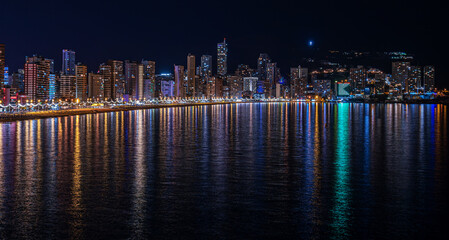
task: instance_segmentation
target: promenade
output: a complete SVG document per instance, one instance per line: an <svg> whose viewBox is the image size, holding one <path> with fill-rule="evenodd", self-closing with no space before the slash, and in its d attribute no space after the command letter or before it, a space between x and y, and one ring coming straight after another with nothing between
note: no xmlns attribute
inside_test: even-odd
<svg viewBox="0 0 449 240"><path fill-rule="evenodd" d="M24 112L18 113L0 113L0 122L8 122L21 120L25 120L47 118L60 117L76 115L92 114L122 111L138 110L143 109L149 109L164 108L175 107L198 106L208 105L227 104L237 103L236 102L228 101L221 102L210 102L188 103L179 103L161 104L139 105L120 105L112 107L92 108L93 107L87 108L70 109L62 110L57 110L35 111Z"/></svg>

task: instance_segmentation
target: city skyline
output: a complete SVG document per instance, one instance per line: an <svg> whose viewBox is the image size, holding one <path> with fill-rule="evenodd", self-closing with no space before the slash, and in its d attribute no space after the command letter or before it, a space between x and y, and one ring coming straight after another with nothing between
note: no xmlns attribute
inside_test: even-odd
<svg viewBox="0 0 449 240"><path fill-rule="evenodd" d="M289 68L289 74L283 75L277 61L265 53L260 53L255 69L245 64L239 64L235 72L228 68L229 48L225 38L223 42L217 43L216 64L214 69L212 55L201 55L198 62L194 54L188 53L184 70L180 72L176 66L170 74L175 73L175 78L161 80L156 77L156 61L140 60L142 61L109 59L99 65L98 70L90 69L84 64L76 59L76 50L62 49L62 71L55 71L55 60L34 54L32 57L26 57L22 77L19 68L16 72L6 68L2 83L9 88L3 92L2 96L15 96L14 100L23 99L43 101L57 99L79 99L83 101L92 98L109 100L122 99L148 99L164 97L190 97L209 98L213 97L252 98L315 98L334 99L339 97L386 98L378 95L383 94L388 98L426 98L430 96L400 96L411 93L422 94L434 91L436 85L435 66L431 65L420 66L412 54L401 52L390 52L376 53L349 51L350 52L328 51L325 55L311 48L312 54L300 64ZM4 59L6 46L2 43L1 58ZM255 86L249 87L248 81L255 80ZM0 65L4 69L7 65L3 59ZM11 99L3 97L4 103L9 103ZM361 65L366 60L374 65ZM10 78L8 72L14 72ZM249 93L243 89L252 89ZM387 69L380 67L390 65ZM177 71L183 75L176 75ZM182 83L175 83L181 79ZM257 78L251 80L247 77ZM180 85L185 89L180 90Z"/></svg>
<svg viewBox="0 0 449 240"><path fill-rule="evenodd" d="M24 5L17 1L4 4L0 10L0 29L2 33L1 42L8 46L6 58L10 69L18 69L22 64L24 56L36 53L41 55L59 59L60 49L73 49L78 52L77 57L90 68L100 65L99 58L112 59L134 59L151 58L158 61L156 72L165 72L172 71L172 65L182 63L189 52L197 56L204 54L215 56L212 63L216 64L216 44L226 37L233 52L229 56L229 68L234 69L240 64L254 64L254 59L262 52L268 53L278 64L283 74L288 74L288 68L299 63L306 54L311 40L314 47L322 49L369 51L395 51L412 52L421 61L420 65L435 65L438 70L439 85L448 88L447 71L444 67L444 54L439 53L444 47L440 33L442 9L434 4L425 4L418 7L414 4L402 4L394 2L379 1L359 11L356 1L348 1L337 4L330 2L319 3L282 1L272 2L262 2L250 1L238 4L234 1L228 1L219 8L215 8L212 3L197 1L189 5L179 2L174 4L185 8L175 8L173 12L168 12L172 4L162 3L135 5L113 1L106 5L99 3L80 4L75 6L62 2L29 3ZM188 27L188 23L203 23L202 28L206 31L196 31L187 38L182 38L193 29ZM417 17L409 18L396 27L397 13L410 14ZM145 28L144 24L149 8L151 9L152 30ZM102 28L96 27L99 19L109 19L114 23ZM33 19L40 19L42 26L31 23ZM128 36L127 31L133 31L140 34ZM94 14L92 9L104 9ZM261 22L260 17L264 16L269 16ZM306 9L320 9L317 11L310 11ZM62 69L59 62L56 69ZM65 25L71 30L63 30ZM230 14L238 16L235 20ZM82 18L77 14L83 12ZM71 9L70 13L63 9Z"/></svg>

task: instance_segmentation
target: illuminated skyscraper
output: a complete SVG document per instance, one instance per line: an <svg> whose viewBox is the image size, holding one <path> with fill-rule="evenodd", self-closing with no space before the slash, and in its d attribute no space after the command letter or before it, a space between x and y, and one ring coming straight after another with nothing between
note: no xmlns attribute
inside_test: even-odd
<svg viewBox="0 0 449 240"><path fill-rule="evenodd" d="M291 97L294 98L299 97L299 79L300 81L299 74L299 69L297 68L290 68L290 77L291 93Z"/></svg>
<svg viewBox="0 0 449 240"><path fill-rule="evenodd" d="M227 74L227 63L228 51L228 47L226 41L226 39L224 39L224 41L220 43L217 44L217 73L218 75L223 77L224 76Z"/></svg>
<svg viewBox="0 0 449 240"><path fill-rule="evenodd" d="M111 89L112 95L112 99L122 98L125 92L125 81L124 72L123 61L115 60L108 60L107 64L112 67L111 68L112 74Z"/></svg>
<svg viewBox="0 0 449 240"><path fill-rule="evenodd" d="M87 66L79 63L75 66L76 77L76 81L75 86L76 84L75 93L75 97L81 100L86 100L87 98L87 93L88 89L87 84Z"/></svg>
<svg viewBox="0 0 449 240"><path fill-rule="evenodd" d="M104 64L101 64L98 71L101 76L101 82L103 86L103 98L106 100L111 100L112 98L112 70L111 66L103 63Z"/></svg>
<svg viewBox="0 0 449 240"><path fill-rule="evenodd" d="M5 66L4 69L4 78L3 83L4 81L4 86L9 85L10 85L9 78L9 68Z"/></svg>
<svg viewBox="0 0 449 240"><path fill-rule="evenodd" d="M195 56L191 54L189 54L187 58L187 96L192 97L196 96L195 95L195 70L196 72L195 65Z"/></svg>
<svg viewBox="0 0 449 240"><path fill-rule="evenodd" d="M211 76L212 74L212 56L208 55L202 55L201 60L201 65L200 74L202 77L205 76Z"/></svg>
<svg viewBox="0 0 449 240"><path fill-rule="evenodd" d="M133 61L126 60L125 63L125 94L129 94L129 96L135 96L135 90L137 74L137 62Z"/></svg>
<svg viewBox="0 0 449 240"><path fill-rule="evenodd" d="M366 70L363 66L360 65L355 68L350 68L349 82L350 81L352 86L353 92L358 93L360 93L364 91L365 86L367 77Z"/></svg>
<svg viewBox="0 0 449 240"><path fill-rule="evenodd" d="M56 96L56 74L52 73L49 76L49 100L51 100L55 98Z"/></svg>
<svg viewBox="0 0 449 240"><path fill-rule="evenodd" d="M432 91L434 90L435 86L435 70L434 66L428 65L430 66L425 66L423 70L423 84L424 90L425 92Z"/></svg>
<svg viewBox="0 0 449 240"><path fill-rule="evenodd" d="M406 84L409 78L409 76L410 62L399 61L397 62L393 62L392 65L392 76L393 84L400 84L403 89L405 89Z"/></svg>
<svg viewBox="0 0 449 240"><path fill-rule="evenodd" d="M10 80L11 86L14 92L19 93L23 93L24 91L24 69L18 69L18 71L10 75Z"/></svg>
<svg viewBox="0 0 449 240"><path fill-rule="evenodd" d="M64 99L72 99L76 97L76 76L74 75L66 75L62 74L60 77L60 81L59 92L60 97Z"/></svg>
<svg viewBox="0 0 449 240"><path fill-rule="evenodd" d="M4 76L3 74L5 70L5 46L4 44L0 44L0 90L3 89L4 85ZM0 91L0 98L1 96L3 92L4 91Z"/></svg>
<svg viewBox="0 0 449 240"><path fill-rule="evenodd" d="M418 92L418 90L421 86L422 82L422 74L421 67L419 66L410 66L409 73L409 78L408 85L406 91L409 92Z"/></svg>
<svg viewBox="0 0 449 240"><path fill-rule="evenodd" d="M258 78L256 77L243 77L243 91L253 93L255 93L257 89L257 84Z"/></svg>
<svg viewBox="0 0 449 240"><path fill-rule="evenodd" d="M277 63L267 63L267 77L265 81L265 92L266 96L269 96L274 97L275 95L276 84L278 83L281 77L280 74L280 70L277 66Z"/></svg>
<svg viewBox="0 0 449 240"><path fill-rule="evenodd" d="M257 71L259 79L259 81L265 81L267 77L267 63L269 63L271 62L269 57L268 54L264 53L261 53L259 56L257 64Z"/></svg>
<svg viewBox="0 0 449 240"><path fill-rule="evenodd" d="M261 53L259 56L257 63L257 68L258 84L258 88L259 94L265 93L266 94L268 90L267 87L268 87L268 83L266 82L267 78L267 64L271 62L270 58L269 58L268 54L264 53ZM265 95L265 96L269 97L266 95Z"/></svg>
<svg viewBox="0 0 449 240"><path fill-rule="evenodd" d="M144 75L143 77L144 81L144 93L143 91L144 98L151 99L149 98L160 97L156 93L156 83L155 66L155 62L153 61L142 60Z"/></svg>
<svg viewBox="0 0 449 240"><path fill-rule="evenodd" d="M176 97L185 98L184 76L184 66L178 65L174 65L174 82L175 80L174 95Z"/></svg>
<svg viewBox="0 0 449 240"><path fill-rule="evenodd" d="M95 100L102 100L104 96L104 91L103 86L102 75L97 73L89 73L88 76L88 96L89 98L93 98Z"/></svg>
<svg viewBox="0 0 449 240"><path fill-rule="evenodd" d="M51 59L46 59L42 57L34 55L33 57L27 57L24 70L25 70L24 77L25 93L29 99L34 100L40 100L44 101L49 99L49 83L50 71L53 60Z"/></svg>
<svg viewBox="0 0 449 240"><path fill-rule="evenodd" d="M75 65L76 67L75 60L75 52L71 50L65 49L63 49L62 52L63 57L62 58L62 74L67 75L75 75Z"/></svg>
<svg viewBox="0 0 449 240"><path fill-rule="evenodd" d="M244 77L252 77L254 74L254 70L249 67L248 65L243 64L239 64L235 72L236 77L237 76Z"/></svg>
<svg viewBox="0 0 449 240"><path fill-rule="evenodd" d="M136 99L141 100L143 100L144 96L144 65L142 64L137 64L137 69L136 84L134 93L133 97Z"/></svg>

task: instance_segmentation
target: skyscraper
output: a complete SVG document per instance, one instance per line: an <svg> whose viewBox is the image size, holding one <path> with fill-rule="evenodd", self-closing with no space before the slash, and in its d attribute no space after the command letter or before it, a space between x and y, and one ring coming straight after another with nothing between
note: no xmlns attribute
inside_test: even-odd
<svg viewBox="0 0 449 240"><path fill-rule="evenodd" d="M201 77L206 76L211 76L212 74L212 56L210 55L202 55L201 59L201 63L200 72Z"/></svg>
<svg viewBox="0 0 449 240"><path fill-rule="evenodd" d="M4 76L3 74L5 70L5 46L4 44L0 44L0 89L4 88L3 87L4 80ZM4 91L0 91L2 92Z"/></svg>
<svg viewBox="0 0 449 240"><path fill-rule="evenodd" d="M78 63L75 67L76 77L76 81L75 85L76 85L75 93L75 97L80 99L82 100L86 100L87 98L87 90L88 92L87 85L87 66L80 63Z"/></svg>
<svg viewBox="0 0 449 240"><path fill-rule="evenodd" d="M174 95L176 97L185 98L184 76L184 66L178 65L174 65L174 78L175 82Z"/></svg>
<svg viewBox="0 0 449 240"><path fill-rule="evenodd" d="M192 97L196 96L195 95L195 70L196 72L195 65L195 56L189 53L188 57L187 58L187 96Z"/></svg>
<svg viewBox="0 0 449 240"><path fill-rule="evenodd" d="M264 53L261 53L259 56L257 63L257 68L258 84L258 88L260 92L258 93L267 93L267 89L268 85L266 82L267 76L267 64L271 62L270 58L269 58L268 54Z"/></svg>
<svg viewBox="0 0 449 240"><path fill-rule="evenodd" d="M107 64L112 67L111 68L112 74L111 87L112 95L112 99L122 98L125 93L125 81L124 72L123 61L115 60L108 60Z"/></svg>
<svg viewBox="0 0 449 240"><path fill-rule="evenodd" d="M402 88L405 88L406 84L408 81L409 76L410 62L399 61L397 62L393 62L392 65L392 79L394 84L400 84Z"/></svg>
<svg viewBox="0 0 449 240"><path fill-rule="evenodd" d="M276 84L279 82L281 76L280 75L280 70L277 66L277 63L267 63L267 78L265 81L265 90L266 96L269 96L274 97L275 95Z"/></svg>
<svg viewBox="0 0 449 240"><path fill-rule="evenodd" d="M228 47L226 41L226 39L224 39L224 41L220 43L217 44L217 74L222 77L226 75L227 73L227 63L228 51Z"/></svg>
<svg viewBox="0 0 449 240"><path fill-rule="evenodd" d="M51 100L55 98L56 96L56 74L52 73L50 73L49 78L49 100Z"/></svg>
<svg viewBox="0 0 449 240"><path fill-rule="evenodd" d="M93 73L89 73L88 76L88 97L97 100L97 99L102 100L104 96L104 92L102 80L102 76L101 74Z"/></svg>
<svg viewBox="0 0 449 240"><path fill-rule="evenodd" d="M418 92L418 89L421 88L422 80L422 71L420 66L410 66L409 73L409 79L407 89L408 87L407 92Z"/></svg>
<svg viewBox="0 0 449 240"><path fill-rule="evenodd" d="M61 74L60 78L60 82L59 93L61 98L66 99L72 99L76 97L76 76L74 75L67 75Z"/></svg>
<svg viewBox="0 0 449 240"><path fill-rule="evenodd" d="M33 57L27 57L24 70L25 70L24 77L25 93L29 99L34 100L49 100L49 79L50 71L53 60L51 59L46 59L42 57L34 55Z"/></svg>
<svg viewBox="0 0 449 240"><path fill-rule="evenodd" d="M137 74L137 62L133 61L125 60L125 94L127 94L130 96L135 96L135 90Z"/></svg>
<svg viewBox="0 0 449 240"><path fill-rule="evenodd" d="M112 98L112 70L111 66L103 63L99 66L99 73L101 76L101 82L103 86L103 98L106 100L111 100Z"/></svg>
<svg viewBox="0 0 449 240"><path fill-rule="evenodd" d="M360 65L355 68L350 68L349 82L350 81L352 86L353 92L360 93L364 91L366 81L367 77L366 70L363 66Z"/></svg>
<svg viewBox="0 0 449 240"><path fill-rule="evenodd" d="M144 70L144 78L143 76L144 82L144 93L143 91L144 98L151 99L149 98L160 97L156 93L156 85L155 66L155 62L153 61L142 60L142 62Z"/></svg>
<svg viewBox="0 0 449 240"><path fill-rule="evenodd" d="M299 97L299 79L300 81L299 74L299 69L297 68L290 68L290 77L291 93L291 97L294 98Z"/></svg>
<svg viewBox="0 0 449 240"><path fill-rule="evenodd" d="M62 74L67 75L75 75L75 52L71 50L65 49L63 49L62 52L63 57L62 58Z"/></svg>
<svg viewBox="0 0 449 240"><path fill-rule="evenodd" d="M269 57L268 54L264 53L261 53L259 56L257 64L257 70L258 76L260 81L265 81L267 77L267 63L269 63L271 62Z"/></svg>
<svg viewBox="0 0 449 240"><path fill-rule="evenodd" d="M143 100L144 96L144 65L142 64L137 64L137 69L136 84L134 94L133 96L134 98L139 100Z"/></svg>
<svg viewBox="0 0 449 240"><path fill-rule="evenodd" d="M426 91L424 92L433 91L435 87L435 67L431 65L427 65L429 66L425 66L423 72L423 83L424 91Z"/></svg>

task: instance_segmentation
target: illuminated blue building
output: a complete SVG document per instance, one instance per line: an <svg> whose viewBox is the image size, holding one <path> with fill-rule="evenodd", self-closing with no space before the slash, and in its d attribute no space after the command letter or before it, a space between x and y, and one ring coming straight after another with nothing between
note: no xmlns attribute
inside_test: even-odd
<svg viewBox="0 0 449 240"><path fill-rule="evenodd" d="M9 82L9 69L10 68L6 67L4 69L4 83L5 87L6 85L10 85Z"/></svg>
<svg viewBox="0 0 449 240"><path fill-rule="evenodd" d="M75 58L75 52L71 50L63 49L62 67L62 71L63 75L75 75L75 65L76 67Z"/></svg>
<svg viewBox="0 0 449 240"><path fill-rule="evenodd" d="M211 76L212 74L212 56L208 55L202 55L201 58L201 64L200 73L201 77L207 76Z"/></svg>
<svg viewBox="0 0 449 240"><path fill-rule="evenodd" d="M54 74L49 74L49 100L51 100L55 98L56 90L56 75Z"/></svg>
<svg viewBox="0 0 449 240"><path fill-rule="evenodd" d="M226 39L223 39L225 40L221 43L218 43L217 46L217 74L220 76L225 76L227 73L227 65L228 47L226 41Z"/></svg>

